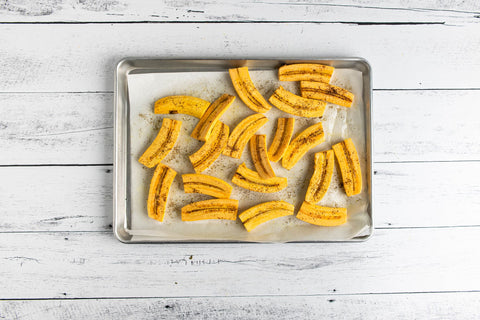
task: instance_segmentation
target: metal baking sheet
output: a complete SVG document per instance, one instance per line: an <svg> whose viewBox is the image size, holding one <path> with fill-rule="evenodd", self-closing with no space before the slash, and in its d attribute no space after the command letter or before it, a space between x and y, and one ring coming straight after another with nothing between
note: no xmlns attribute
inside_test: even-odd
<svg viewBox="0 0 480 320"><path fill-rule="evenodd" d="M373 233L372 136L371 69L367 62L360 58L301 60L289 59L247 60L178 60L156 59L124 59L118 63L115 74L115 133L113 218L115 236L124 243L140 242L297 242L362 241L368 239ZM347 206L349 216L347 224L337 227L320 227L307 224L292 216L273 220L248 233L239 221L216 221L182 222L180 218L180 208L188 203L209 198L202 195L183 194L181 183L181 174L194 172L185 159L187 155L195 151L201 144L187 136L197 121L192 117L185 115L153 115L153 104L155 100L164 96L178 94L192 95L211 101L223 93L236 94L228 76L228 69L233 67L248 66L255 84L261 93L267 98L280 84L291 91L298 91L298 84L278 81L276 73L279 66L292 63L318 63L330 65L336 68L331 83L352 90L357 96L351 109L330 105L322 118L296 118L294 135L315 122L323 121L327 141L313 149L289 172L277 164L273 164L278 176L287 176L290 185L285 191L272 194L261 194L235 187L231 197L240 200L239 213L252 205L271 200L288 200L299 208L312 172L313 153L330 148L333 143L352 137L360 154L363 178L363 192L358 196L347 198L341 187L341 180L336 169L330 190L319 205L332 206ZM173 151L163 162L178 172L170 193L166 216L163 224L147 217L146 209L146 193L153 169L143 167L135 160L154 138L163 117L182 119L182 133ZM244 151L241 161L222 156L204 173L214 175L229 181L237 165L244 161L249 165L249 151ZM231 112L226 113L221 120L228 124L232 130L241 117L251 114L250 110L237 98L236 105ZM292 116L273 108L266 114L270 121L260 132L271 138L278 116Z"/></svg>

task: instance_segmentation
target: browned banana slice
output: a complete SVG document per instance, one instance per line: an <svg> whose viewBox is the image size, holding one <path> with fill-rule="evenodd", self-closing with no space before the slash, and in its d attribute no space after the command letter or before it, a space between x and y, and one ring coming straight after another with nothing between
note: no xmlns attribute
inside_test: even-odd
<svg viewBox="0 0 480 320"><path fill-rule="evenodd" d="M182 176L184 189L185 193L199 193L209 195L217 198L221 198L228 199L230 196L232 191L232 187L226 182L218 178L212 176L201 174L184 174Z"/></svg>
<svg viewBox="0 0 480 320"><path fill-rule="evenodd" d="M181 121L165 118L164 118L159 132L153 142L139 159L139 162L148 167L153 167L166 157L170 151L171 151L175 144L179 135L182 122Z"/></svg>
<svg viewBox="0 0 480 320"><path fill-rule="evenodd" d="M291 137L292 137L295 119L293 118L278 118L277 123L277 128L272 142L268 150L268 157L270 161L276 162L281 159L289 145Z"/></svg>
<svg viewBox="0 0 480 320"><path fill-rule="evenodd" d="M204 100L196 97L179 95L177 96L168 96L160 99L155 102L154 111L155 114L187 114L193 116L200 119L210 104L210 102Z"/></svg>
<svg viewBox="0 0 480 320"><path fill-rule="evenodd" d="M216 100L209 106L200 119L198 123L191 134L192 137L198 140L205 141L207 140L214 126L218 120L225 112L235 99L235 97L227 94L224 94Z"/></svg>
<svg viewBox="0 0 480 320"><path fill-rule="evenodd" d="M251 79L248 71L248 67L240 67L242 68L229 69L229 73L234 87L241 100L251 109L256 112L261 113L268 111L271 107L265 99L259 92L254 85Z"/></svg>
<svg viewBox="0 0 480 320"><path fill-rule="evenodd" d="M301 91L302 97L314 99L321 100L342 106L351 107L353 102L354 97L353 93L349 92L349 91L339 87L331 85L327 83L308 81L301 81Z"/></svg>
<svg viewBox="0 0 480 320"><path fill-rule="evenodd" d="M319 152L315 154L314 167L314 172L310 180L308 188L306 193L305 200L310 203L315 204L319 202L324 196L328 189L330 185L333 173L334 165L334 150L327 150L329 151Z"/></svg>
<svg viewBox="0 0 480 320"><path fill-rule="evenodd" d="M300 159L306 152L320 143L324 142L325 138L322 124L323 123L319 122L307 128L296 136L291 142L286 151L282 159L282 166L287 169L291 169Z"/></svg>
<svg viewBox="0 0 480 320"><path fill-rule="evenodd" d="M190 161L192 164L196 173L199 173L207 169L220 155L226 146L227 144L229 133L229 127L225 124L219 121L218 121L214 127L210 136L208 140L203 144L201 148L191 155L189 157Z"/></svg>
<svg viewBox="0 0 480 320"><path fill-rule="evenodd" d="M355 195L360 193L362 189L362 178L360 164L358 154L351 138L332 146L339 164L342 177L343 183L347 196Z"/></svg>
<svg viewBox="0 0 480 320"><path fill-rule="evenodd" d="M256 169L259 175L262 179L266 179L270 178L275 177L275 173L269 161L267 153L266 142L266 135L254 135L250 140L250 150L253 162Z"/></svg>
<svg viewBox="0 0 480 320"><path fill-rule="evenodd" d="M147 204L147 208L148 216L151 218L162 222L164 218L165 210L169 192L171 186L177 173L172 169L162 164L158 164L154 172L150 185Z"/></svg>
<svg viewBox="0 0 480 320"><path fill-rule="evenodd" d="M259 225L273 219L294 214L294 206L291 204L284 201L270 201L252 207L242 212L239 216L240 220L244 223L244 225L248 232L249 232L255 228Z"/></svg>
<svg viewBox="0 0 480 320"><path fill-rule="evenodd" d="M253 191L264 193L272 193L277 192L287 187L287 178L275 176L275 177L266 179L262 179L257 172L254 171L247 168L243 162L237 169L232 179L233 183L243 188Z"/></svg>
<svg viewBox="0 0 480 320"><path fill-rule="evenodd" d="M304 201L296 217L301 220L307 222L311 224L322 226L337 226L343 224L347 221L347 208L340 208L324 207L308 203Z"/></svg>
<svg viewBox="0 0 480 320"><path fill-rule="evenodd" d="M279 109L287 113L298 116L307 117L321 117L325 110L326 103L322 101L318 100L305 98L294 94L280 86L272 95L269 100L270 104L271 103Z"/></svg>
<svg viewBox="0 0 480 320"><path fill-rule="evenodd" d="M243 120L235 127L230 136L228 140L226 148L222 151L224 155L239 159L243 152L246 145L250 139L260 127L261 127L269 120L263 115L258 113L247 117Z"/></svg>
<svg viewBox="0 0 480 320"><path fill-rule="evenodd" d="M211 199L192 203L183 207L181 210L181 216L183 221L192 221L212 219L217 219L236 220L237 216L238 206L238 200L232 199Z"/></svg>
<svg viewBox="0 0 480 320"><path fill-rule="evenodd" d="M280 81L300 81L304 80L317 81L321 81L327 83L329 82L334 70L334 67L318 64L292 64L290 65L285 65L279 68L279 72L278 73Z"/></svg>

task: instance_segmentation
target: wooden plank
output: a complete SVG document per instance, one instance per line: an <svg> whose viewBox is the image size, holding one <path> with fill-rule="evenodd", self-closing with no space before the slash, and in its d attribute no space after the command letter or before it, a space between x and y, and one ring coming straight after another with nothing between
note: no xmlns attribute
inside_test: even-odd
<svg viewBox="0 0 480 320"><path fill-rule="evenodd" d="M476 319L480 303L480 293L476 292L461 293L453 293L354 295L306 296L286 296L222 297L179 298L126 299L56 300L0 301L0 316L9 319L68 319L74 315L76 319L138 319L141 314L141 319L182 319L186 318L205 319L296 319L342 319L346 318L365 319L441 319Z"/></svg>
<svg viewBox="0 0 480 320"><path fill-rule="evenodd" d="M258 24L254 23L234 24L201 23L181 24L168 24L101 24L59 25L0 25L0 63L3 67L0 77L0 92L54 92L109 91L113 90L113 71L117 62L125 57L190 58L265 58L274 57L307 58L360 56L369 60L374 71L374 88L480 88L480 66L477 53L480 48L480 38L476 37L480 30L480 23L462 26L432 25L372 25L306 24L301 23L287 24Z"/></svg>
<svg viewBox="0 0 480 320"><path fill-rule="evenodd" d="M357 22L438 22L459 23L467 21L476 21L475 15L480 13L480 8L474 0L458 2L449 2L434 0L424 1L420 4L415 1L373 1L333 0L328 3L320 3L312 1L295 2L289 1L255 1L251 0L238 2L196 1L165 1L159 2L127 0L119 1L79 1L70 0L59 2L54 1L28 2L17 0L10 0L0 5L0 22L65 22L106 21L116 22L127 21L146 21L153 22L176 21L180 22L191 21L310 21L325 22L334 21Z"/></svg>
<svg viewBox="0 0 480 320"><path fill-rule="evenodd" d="M149 297L283 295L347 294L464 291L478 290L480 286L480 261L475 253L480 239L480 227L460 228L380 230L366 243L277 244L173 244L151 245L147 244L129 245L118 242L111 233L0 233L0 259L2 267L2 285L0 289L0 299L53 298Z"/></svg>

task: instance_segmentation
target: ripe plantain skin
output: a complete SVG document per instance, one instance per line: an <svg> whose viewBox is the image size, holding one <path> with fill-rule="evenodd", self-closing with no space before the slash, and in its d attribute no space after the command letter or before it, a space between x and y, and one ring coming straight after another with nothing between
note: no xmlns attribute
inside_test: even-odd
<svg viewBox="0 0 480 320"><path fill-rule="evenodd" d="M281 217L294 214L294 206L284 201L272 201L268 202L265 202L258 205L252 207L242 212L239 216L240 220L244 223L244 225L248 232L249 232L255 228L259 225L270 220Z"/></svg>
<svg viewBox="0 0 480 320"><path fill-rule="evenodd" d="M334 67L318 64L292 64L290 65L285 65L279 68L278 76L280 81L300 81L304 80L317 81L328 83L330 80L334 70Z"/></svg>
<svg viewBox="0 0 480 320"><path fill-rule="evenodd" d="M229 73L234 87L241 100L252 110L259 113L263 113L269 110L271 107L265 99L259 92L254 85L251 79L248 71L248 67L237 68L229 69Z"/></svg>
<svg viewBox="0 0 480 320"><path fill-rule="evenodd" d="M155 102L154 109L154 114L187 114L193 116L197 118L201 118L204 113L209 106L210 102L196 97L188 96L178 95L176 96L168 96L160 99Z"/></svg>
<svg viewBox="0 0 480 320"><path fill-rule="evenodd" d="M183 174L182 176L184 189L185 193L199 193L209 195L218 198L228 199L230 196L232 191L232 187L226 182L218 178L212 176L201 174Z"/></svg>
<svg viewBox="0 0 480 320"><path fill-rule="evenodd" d="M241 156L246 145L250 139L260 127L262 127L268 120L264 115L257 113L243 119L233 130L228 139L226 148L222 151L224 155L239 159Z"/></svg>
<svg viewBox="0 0 480 320"><path fill-rule="evenodd" d="M150 185L147 203L147 208L148 216L151 218L162 222L164 218L165 210L169 192L171 186L177 173L172 169L162 164L158 164L154 172Z"/></svg>
<svg viewBox="0 0 480 320"><path fill-rule="evenodd" d="M227 94L223 94L223 95L214 101L206 110L202 116L191 134L192 137L198 140L202 141L206 141L209 137L214 126L217 122L219 118L223 115L228 108L234 101L235 97Z"/></svg>
<svg viewBox="0 0 480 320"><path fill-rule="evenodd" d="M287 178L278 176L271 178L266 179L262 179L257 172L251 170L246 167L245 163L242 163L237 169L232 179L232 182L237 185L248 190L264 193L272 193L277 192L287 187Z"/></svg>
<svg viewBox="0 0 480 320"><path fill-rule="evenodd" d="M198 201L185 206L181 210L181 216L183 221L194 221L212 219L217 219L236 220L237 216L238 206L238 200L232 199L209 199L211 200Z"/></svg>
<svg viewBox="0 0 480 320"><path fill-rule="evenodd" d="M306 192L305 201L314 204L318 203L324 196L328 189L332 178L334 166L334 150L327 150L329 151L319 152L315 154L314 165L314 172L310 180L309 185Z"/></svg>
<svg viewBox="0 0 480 320"><path fill-rule="evenodd" d="M179 135L182 122L181 121L165 118L164 118L159 132L156 137L152 143L142 155L138 161L147 167L151 168L158 164L162 160L166 157L173 148L176 142Z"/></svg>
<svg viewBox="0 0 480 320"><path fill-rule="evenodd" d="M275 162L279 161L281 159L289 145L293 133L295 118L278 118L277 123L277 128L272 142L268 150L268 157L270 161Z"/></svg>
<svg viewBox="0 0 480 320"><path fill-rule="evenodd" d="M332 146L339 164L342 177L343 183L347 196L352 196L360 193L362 189L362 178L360 164L358 154L351 138L343 141Z"/></svg>
<svg viewBox="0 0 480 320"><path fill-rule="evenodd" d="M291 142L286 151L282 159L282 166L289 170L304 156L306 152L320 143L324 142L325 138L322 124L323 123L319 122L307 128L303 131L298 134Z"/></svg>
<svg viewBox="0 0 480 320"><path fill-rule="evenodd" d="M252 158L254 165L259 175L262 179L266 179L270 178L275 177L275 173L269 161L266 144L266 135L254 135L250 140L250 150Z"/></svg>
<svg viewBox="0 0 480 320"><path fill-rule="evenodd" d="M296 116L307 117L321 117L325 111L326 103L323 101L312 99L310 99L296 95L280 86L272 95L269 99L270 104L271 103L279 109L285 112Z"/></svg>
<svg viewBox="0 0 480 320"><path fill-rule="evenodd" d="M229 127L225 124L219 121L218 121L213 129L211 134L209 138L196 152L189 156L190 161L196 173L200 173L207 169L221 154L225 148L227 144L229 133Z"/></svg>
<svg viewBox="0 0 480 320"><path fill-rule="evenodd" d="M351 107L353 103L354 95L349 91L339 87L331 85L327 83L308 81L301 81L300 87L302 97L314 99L321 100L332 103L342 106L347 107Z"/></svg>
<svg viewBox="0 0 480 320"><path fill-rule="evenodd" d="M325 207L312 204L307 202L303 202L301 207L296 217L301 220L307 222L311 224L322 226L337 226L346 223L347 219L347 208L339 208Z"/></svg>

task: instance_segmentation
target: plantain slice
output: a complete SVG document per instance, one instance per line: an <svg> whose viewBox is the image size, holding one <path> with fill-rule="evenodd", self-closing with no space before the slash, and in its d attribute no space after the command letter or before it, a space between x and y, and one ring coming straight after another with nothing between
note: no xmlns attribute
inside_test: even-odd
<svg viewBox="0 0 480 320"><path fill-rule="evenodd" d="M252 207L242 212L239 216L240 219L243 223L248 232L249 232L255 228L259 225L273 219L285 216L294 214L294 206L288 202L282 201L272 201L268 202L265 202L258 205Z"/></svg>
<svg viewBox="0 0 480 320"><path fill-rule="evenodd" d="M167 166L162 164L158 164L154 172L150 185L147 203L147 208L148 216L151 218L162 222L164 218L165 210L169 192L171 186L177 173L174 170Z"/></svg>
<svg viewBox="0 0 480 320"><path fill-rule="evenodd" d="M282 166L287 169L291 169L303 156L307 151L319 144L323 142L325 139L322 123L320 122L307 128L296 136L291 142L286 151L282 159Z"/></svg>
<svg viewBox="0 0 480 320"><path fill-rule="evenodd" d="M183 221L192 221L212 219L217 219L236 220L238 208L238 200L232 199L209 199L211 200L206 200L192 203L183 207L181 210L181 216Z"/></svg>
<svg viewBox="0 0 480 320"><path fill-rule="evenodd" d="M265 99L256 88L253 83L251 79L248 71L248 67L243 67L239 68L229 69L229 73L234 87L241 100L251 109L256 112L261 113L268 111L271 107Z"/></svg>
<svg viewBox="0 0 480 320"><path fill-rule="evenodd" d="M266 144L266 135L254 135L250 140L250 150L252 158L254 165L259 175L262 179L266 179L270 178L275 177L275 173L269 161Z"/></svg>
<svg viewBox="0 0 480 320"><path fill-rule="evenodd" d="M257 172L251 170L246 167L245 163L242 163L237 169L232 179L232 182L237 185L248 190L264 193L272 193L277 192L287 187L287 178L275 176L275 177L266 179L262 179Z"/></svg>
<svg viewBox="0 0 480 320"><path fill-rule="evenodd" d="M347 107L351 107L354 99L354 94L345 89L335 86L331 85L327 83L310 81L301 81L300 85L302 97L314 99L321 100L343 106Z"/></svg>
<svg viewBox="0 0 480 320"><path fill-rule="evenodd" d="M173 148L177 140L180 130L182 122L181 121L165 118L164 118L159 132L156 137L152 143L142 155L139 159L139 162L146 166L150 168L153 167L166 157Z"/></svg>
<svg viewBox="0 0 480 320"><path fill-rule="evenodd" d="M307 117L321 117L325 110L326 102L318 100L305 98L294 94L280 86L272 95L269 99L270 104L271 103L279 109L287 113L298 116Z"/></svg>
<svg viewBox="0 0 480 320"><path fill-rule="evenodd" d="M334 163L334 150L327 150L329 151L319 152L315 154L314 165L314 171L309 183L305 197L305 201L314 204L319 202L324 196L328 189L330 185L333 173Z"/></svg>
<svg viewBox="0 0 480 320"><path fill-rule="evenodd" d="M276 162L281 159L289 145L291 137L293 133L294 124L295 120L294 118L278 118L277 123L277 128L272 142L268 150L268 157L270 161Z"/></svg>
<svg viewBox="0 0 480 320"><path fill-rule="evenodd" d="M225 112L235 99L235 97L227 94L223 94L223 95L214 101L206 110L200 119L198 123L191 134L191 138L192 137L198 140L205 141L207 140L214 126L218 120Z"/></svg>
<svg viewBox="0 0 480 320"><path fill-rule="evenodd" d="M220 155L226 146L227 144L229 133L229 127L225 124L219 121L215 125L209 138L196 152L189 156L190 161L192 164L196 173L200 173L207 169Z"/></svg>
<svg viewBox="0 0 480 320"><path fill-rule="evenodd" d="M154 109L154 114L185 114L193 116L197 118L201 118L204 113L210 105L210 102L196 97L188 96L178 95L176 96L168 96L160 99L155 102Z"/></svg>
<svg viewBox="0 0 480 320"><path fill-rule="evenodd" d="M352 140L350 138L332 146L339 164L342 177L343 183L347 196L355 195L360 193L362 189L362 178L360 164L358 154Z"/></svg>
<svg viewBox="0 0 480 320"><path fill-rule="evenodd" d="M301 207L296 217L301 220L307 222L311 224L322 226L337 226L343 224L347 221L347 208L341 208L325 207L312 204L307 202L303 202Z"/></svg>
<svg viewBox="0 0 480 320"><path fill-rule="evenodd" d="M224 155L239 159L241 156L246 145L250 139L260 127L261 127L269 120L263 115L258 113L247 117L240 122L234 129L228 139L227 145L223 152Z"/></svg>
<svg viewBox="0 0 480 320"><path fill-rule="evenodd" d="M299 81L306 80L315 81L319 81L327 83L329 82L334 70L334 67L324 65L320 64L293 64L289 65L285 65L279 68L279 72L278 73L280 81Z"/></svg>
<svg viewBox="0 0 480 320"><path fill-rule="evenodd" d="M228 199L230 196L232 191L232 187L226 182L218 178L209 175L199 174L183 174L182 176L184 189L185 193L199 193L209 195L217 198L221 198Z"/></svg>

